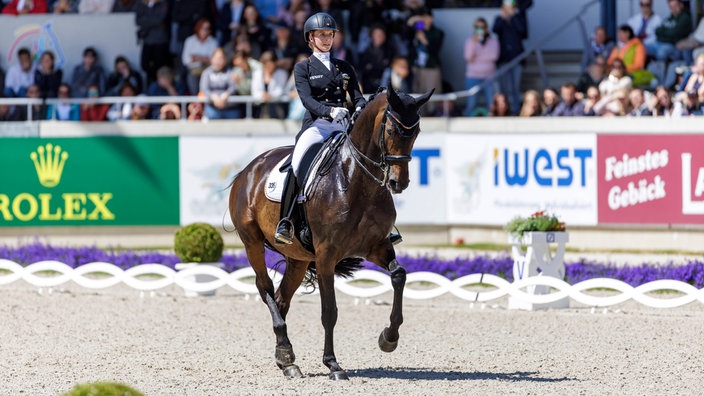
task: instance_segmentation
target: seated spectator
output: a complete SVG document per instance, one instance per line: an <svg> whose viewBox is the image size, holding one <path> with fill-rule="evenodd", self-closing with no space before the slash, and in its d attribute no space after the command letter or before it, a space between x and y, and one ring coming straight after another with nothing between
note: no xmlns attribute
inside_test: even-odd
<svg viewBox="0 0 704 396"><path fill-rule="evenodd" d="M598 56L607 59L615 46L613 42L608 36L606 29L602 26L597 26L590 40L589 50L583 53L582 62L582 70L586 71L591 64L595 61Z"/></svg>
<svg viewBox="0 0 704 396"><path fill-rule="evenodd" d="M18 50L17 55L18 63L11 65L5 77L5 84L4 93L6 97L25 97L27 89L30 85L34 83L35 72L35 68L32 61L30 52L28 48L23 47Z"/></svg>
<svg viewBox="0 0 704 396"><path fill-rule="evenodd" d="M252 81L252 95L254 99L262 102L261 109L259 115L261 118L286 119L288 103L286 103L288 98L287 85L289 74L286 70L282 69L277 66L275 55L272 51L267 51L262 54L260 61L263 67L253 74Z"/></svg>
<svg viewBox="0 0 704 396"><path fill-rule="evenodd" d="M626 72L625 65L623 61L617 58L613 62L610 73L607 78L602 81L599 85L599 89L602 97L606 97L618 90L625 87L629 92L632 87L632 79Z"/></svg>
<svg viewBox="0 0 704 396"><path fill-rule="evenodd" d="M682 115L694 116L698 115L702 115L702 104L699 100L699 96L697 90L690 90L688 91L680 92L676 93L673 97L673 101L678 102L682 104Z"/></svg>
<svg viewBox="0 0 704 396"><path fill-rule="evenodd" d="M399 92L412 93L412 81L408 59L402 56L397 56L392 59L390 67L385 70L380 82L380 87L387 87L391 83L392 88Z"/></svg>
<svg viewBox="0 0 704 396"><path fill-rule="evenodd" d="M193 102L188 104L187 109L188 115L186 120L192 121L201 120L204 115L204 108L203 103L197 102Z"/></svg>
<svg viewBox="0 0 704 396"><path fill-rule="evenodd" d="M131 119L132 114L132 110L135 105L134 103L128 103L115 103L111 105L108 111L107 116L108 121L128 120ZM119 95L121 97L134 97L137 95L136 90L133 86L128 83L123 83L120 88Z"/></svg>
<svg viewBox="0 0 704 396"><path fill-rule="evenodd" d="M150 85L147 90L147 96L181 96L185 95L185 90L182 85L175 82L173 71L168 66L164 66L157 71L157 80ZM159 117L161 105L157 104L153 104L151 107L151 118L158 119Z"/></svg>
<svg viewBox="0 0 704 396"><path fill-rule="evenodd" d="M618 31L618 40L617 45L612 51L607 62L611 67L616 59L621 59L626 67L626 72L632 76L634 86L649 86L654 76L650 71L644 69L647 58L646 50L644 46L637 37L635 37L630 25L622 25Z"/></svg>
<svg viewBox="0 0 704 396"><path fill-rule="evenodd" d="M704 18L701 18L695 30L688 37L677 42L675 46L682 54L684 59L687 64L692 64L698 53L704 53Z"/></svg>
<svg viewBox="0 0 704 396"><path fill-rule="evenodd" d="M497 92L494 96L489 111L489 116L496 117L505 117L512 116L512 113L508 99L505 94L501 92Z"/></svg>
<svg viewBox="0 0 704 396"><path fill-rule="evenodd" d="M543 98L544 116L552 116L555 110L560 102L560 98L557 90L551 87L549 87L543 90Z"/></svg>
<svg viewBox="0 0 704 396"><path fill-rule="evenodd" d="M652 114L648 106L648 102L645 95L645 91L639 88L635 88L630 91L629 97L631 111L626 115L635 117L646 116L651 116Z"/></svg>
<svg viewBox="0 0 704 396"><path fill-rule="evenodd" d="M78 13L78 8L80 0L56 0L53 4L52 9L53 14L61 14Z"/></svg>
<svg viewBox="0 0 704 396"><path fill-rule="evenodd" d="M78 8L78 12L81 14L107 14L111 13L114 5L115 0L80 0Z"/></svg>
<svg viewBox="0 0 704 396"><path fill-rule="evenodd" d="M80 106L75 103L69 103L62 101L56 104L48 104L47 119L51 120L68 121L80 121ZM65 100L71 98L70 85L66 83L62 83L59 87L57 93L59 99Z"/></svg>
<svg viewBox="0 0 704 396"><path fill-rule="evenodd" d="M43 14L48 13L48 6L46 0L11 0L2 10L3 14L15 15L36 14Z"/></svg>
<svg viewBox="0 0 704 396"><path fill-rule="evenodd" d="M132 107L130 116L128 120L146 120L151 119L151 108L149 104L142 102L136 102ZM137 97L145 97L145 94L141 94Z"/></svg>
<svg viewBox="0 0 704 396"><path fill-rule="evenodd" d="M218 46L217 41L211 34L212 26L208 20L203 18L196 23L194 30L194 34L185 39L181 60L187 70L186 81L188 91L192 94L197 94L199 87L199 80L203 70L210 65L210 56Z"/></svg>
<svg viewBox="0 0 704 396"><path fill-rule="evenodd" d="M622 87L606 96L603 96L594 106L594 111L597 115L606 116L624 116L630 112L631 110L629 98L630 88Z"/></svg>
<svg viewBox="0 0 704 396"><path fill-rule="evenodd" d="M196 26L203 20L207 22L208 30L207 32L214 42L215 47L217 47L217 41L214 37L214 31L212 24L213 14L217 11L213 1L183 0L181 1L169 1L170 15L172 26L172 40L170 46L171 53L178 58L182 58L185 42L187 38L198 32L199 28ZM173 68L179 71L175 74L183 75L182 63ZM210 52L205 56L209 58Z"/></svg>
<svg viewBox="0 0 704 396"><path fill-rule="evenodd" d="M63 74L61 69L55 69L55 62L54 54L46 50L41 56L39 66L35 70L34 82L38 85L42 93L42 98L55 98L60 84L62 83L62 78Z"/></svg>
<svg viewBox="0 0 704 396"><path fill-rule="evenodd" d="M591 65L587 68L586 72L582 72L576 85L578 92L585 93L590 86L598 86L607 75L607 63L605 58L598 56Z"/></svg>
<svg viewBox="0 0 704 396"><path fill-rule="evenodd" d="M464 58L466 62L465 79L465 89L468 90L494 77L496 73L496 62L499 56L499 45L498 41L490 35L487 21L483 18L478 18L474 23L473 34L466 39L464 47ZM476 106L476 102L479 92L483 92L487 106L491 102L493 95L493 82L486 85L476 94L467 98L467 104L465 109L464 116L468 117L472 116Z"/></svg>
<svg viewBox="0 0 704 396"><path fill-rule="evenodd" d="M227 64L227 60L224 52L221 48L217 48L211 57L210 66L204 70L200 80L200 91L209 101L205 106L205 116L209 119L231 119L242 118L243 115L239 107L232 103L228 103L229 96L236 94L238 87L236 83L231 76Z"/></svg>
<svg viewBox="0 0 704 396"><path fill-rule="evenodd" d="M16 106L12 105L4 104L0 103L0 122L20 121L20 115L18 111ZM4 99L5 95L0 91L0 99Z"/></svg>
<svg viewBox="0 0 704 396"><path fill-rule="evenodd" d="M82 64L75 66L71 80L71 87L74 97L81 98L88 97L88 91L90 86L96 86L100 96L105 90L105 73L103 67L97 63L98 59L97 53L93 47L87 47L83 52Z"/></svg>
<svg viewBox="0 0 704 396"><path fill-rule="evenodd" d="M682 116L684 112L682 103L679 101L673 101L669 91L664 85L659 85L655 91L655 95L652 96L649 104L649 108L653 116L661 116L673 118L678 118Z"/></svg>
<svg viewBox="0 0 704 396"><path fill-rule="evenodd" d="M179 105L175 103L166 103L159 108L159 114L158 119L163 120L177 120L181 119L181 109Z"/></svg>
<svg viewBox="0 0 704 396"><path fill-rule="evenodd" d="M80 105L81 110L80 113L81 121L105 121L107 118L107 113L110 107L109 105L104 103L87 102ZM98 85L94 84L89 86L87 92L87 97L90 99L96 99L100 97L100 90Z"/></svg>
<svg viewBox="0 0 704 396"><path fill-rule="evenodd" d="M601 99L601 94L597 86L590 86L586 91L585 98L583 99L584 103L584 114L587 116L592 116L603 115L601 114L597 114L594 107Z"/></svg>
<svg viewBox="0 0 704 396"><path fill-rule="evenodd" d="M661 17L653 12L652 0L640 0L640 12L628 19L628 24L632 29L635 35L646 47L654 45L656 41L655 29L661 25L662 21Z"/></svg>
<svg viewBox="0 0 704 396"><path fill-rule="evenodd" d="M268 50L273 45L272 40L272 34L271 29L268 28L265 21L260 15L256 6L250 4L245 7L242 17L241 26L241 32L246 34L251 45L251 50L250 54L254 59L258 59L262 53Z"/></svg>
<svg viewBox="0 0 704 396"><path fill-rule="evenodd" d="M113 14L114 13L135 12L136 4L138 0L115 0L112 10Z"/></svg>
<svg viewBox="0 0 704 396"><path fill-rule="evenodd" d="M671 13L655 31L656 39L655 43L646 45L647 54L657 60L667 61L682 59L682 53L675 47L676 43L688 37L692 29L691 17L688 11L684 7L683 3L679 0L669 0L668 5Z"/></svg>
<svg viewBox="0 0 704 396"><path fill-rule="evenodd" d="M288 71L292 71L295 56L302 50L295 46L295 44L291 38L291 30L287 25L281 24L276 24L274 31L274 39L271 50L273 50L276 56L278 66Z"/></svg>
<svg viewBox="0 0 704 396"><path fill-rule="evenodd" d="M28 109L26 105L18 106L19 118L22 121L26 121L30 120L37 121L46 119L47 115L47 106L43 101L40 103L32 104L29 110L32 114L28 113ZM36 99L42 99L42 93L38 85L32 83L27 89L26 96L27 98Z"/></svg>
<svg viewBox="0 0 704 396"><path fill-rule="evenodd" d="M700 100L704 100L704 53L699 55L698 55L694 63L688 71L683 77L682 83L679 85L678 92L687 92L694 91L698 93Z"/></svg>
<svg viewBox="0 0 704 396"><path fill-rule="evenodd" d="M551 116L584 116L584 105L583 101L578 99L577 96L576 86L572 83L567 83L562 85L560 94L562 101L557 106Z"/></svg>
<svg viewBox="0 0 704 396"><path fill-rule="evenodd" d="M128 61L124 56L120 55L115 58L114 67L114 71L109 75L107 79L105 96L118 96L122 85L128 83L133 87L138 94L143 92L143 83L141 74L133 69Z"/></svg>
<svg viewBox="0 0 704 396"><path fill-rule="evenodd" d="M247 96L252 95L252 85L255 73L261 73L262 66L260 62L250 56L246 50L241 50L236 52L232 59L232 63L231 76L236 86L236 94ZM253 116L258 117L259 115L260 105L253 105ZM244 104L236 104L242 114L244 115L246 110Z"/></svg>
<svg viewBox="0 0 704 396"><path fill-rule="evenodd" d="M387 39L386 33L383 26L376 25L371 28L370 33L371 41L365 50L360 56L358 72L360 73L362 89L363 92L374 92L379 88L382 75L385 69L389 67L391 59L394 55L394 51Z"/></svg>
<svg viewBox="0 0 704 396"><path fill-rule="evenodd" d="M525 92L524 97L523 103L519 115L521 117L531 117L542 116L544 110L543 105L541 102L539 93L535 90L529 90Z"/></svg>

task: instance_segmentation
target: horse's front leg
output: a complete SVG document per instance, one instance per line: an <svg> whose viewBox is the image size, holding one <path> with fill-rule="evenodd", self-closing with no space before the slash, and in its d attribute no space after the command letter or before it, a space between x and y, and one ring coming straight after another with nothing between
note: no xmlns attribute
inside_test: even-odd
<svg viewBox="0 0 704 396"><path fill-rule="evenodd" d="M397 261L395 257L395 252L390 241L385 240L368 259L383 268L387 269L390 274L393 291L393 303L390 318L390 326L385 328L381 333L378 341L380 349L385 352L391 352L395 350L398 344L399 334L399 329L403 321L402 307L403 303L403 292L406 281L406 271Z"/></svg>
<svg viewBox="0 0 704 396"><path fill-rule="evenodd" d="M316 269L318 280L321 302L321 318L325 333L323 362L330 370L329 378L335 380L344 380L349 379L348 375L340 366L337 361L334 351L334 339L333 334L337 319L337 313L336 299L334 287L334 266L337 263L329 260L320 260L316 262Z"/></svg>

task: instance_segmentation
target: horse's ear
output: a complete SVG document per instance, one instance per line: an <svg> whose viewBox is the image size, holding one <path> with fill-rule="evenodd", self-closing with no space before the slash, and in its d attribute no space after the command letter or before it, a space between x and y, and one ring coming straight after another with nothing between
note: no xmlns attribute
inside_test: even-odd
<svg viewBox="0 0 704 396"><path fill-rule="evenodd" d="M387 86L387 98L389 103L393 109L399 109L403 108L403 106L402 102L397 93L393 88L390 83Z"/></svg>
<svg viewBox="0 0 704 396"><path fill-rule="evenodd" d="M434 92L434 88L429 91L423 94L416 98L416 104L419 109L422 106L427 102Z"/></svg>

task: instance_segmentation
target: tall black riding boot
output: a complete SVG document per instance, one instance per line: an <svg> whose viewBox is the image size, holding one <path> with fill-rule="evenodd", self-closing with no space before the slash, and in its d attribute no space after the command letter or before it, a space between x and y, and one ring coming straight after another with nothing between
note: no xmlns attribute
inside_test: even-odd
<svg viewBox="0 0 704 396"><path fill-rule="evenodd" d="M292 244L294 239L293 225L291 218L296 202L298 191L298 187L296 177L291 167L288 171L287 176L285 180L282 194L280 216L281 219L277 226L274 238L277 243L286 244Z"/></svg>

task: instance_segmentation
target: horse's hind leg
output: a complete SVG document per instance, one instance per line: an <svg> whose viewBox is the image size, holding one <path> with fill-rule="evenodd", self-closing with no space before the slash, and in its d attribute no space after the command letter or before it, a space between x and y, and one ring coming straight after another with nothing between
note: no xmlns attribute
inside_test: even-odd
<svg viewBox="0 0 704 396"><path fill-rule="evenodd" d="M267 306L270 312L273 323L273 328L276 338L276 344L275 359L278 366L288 378L302 377L302 374L298 366L294 364L295 358L292 346L288 337L285 317L280 311L279 306L276 302L273 283L267 272L264 256L264 250L263 239L252 243L245 242L243 238L248 259L256 275L256 285L263 301Z"/></svg>
<svg viewBox="0 0 704 396"><path fill-rule="evenodd" d="M398 344L399 334L399 329L403 321L402 309L403 299L403 292L406 281L406 271L397 261L395 257L395 252L390 241L385 240L379 247L375 253L367 259L372 262L389 271L393 290L393 303L390 318L390 326L385 328L381 333L378 341L380 349L385 352L391 352L395 350Z"/></svg>

